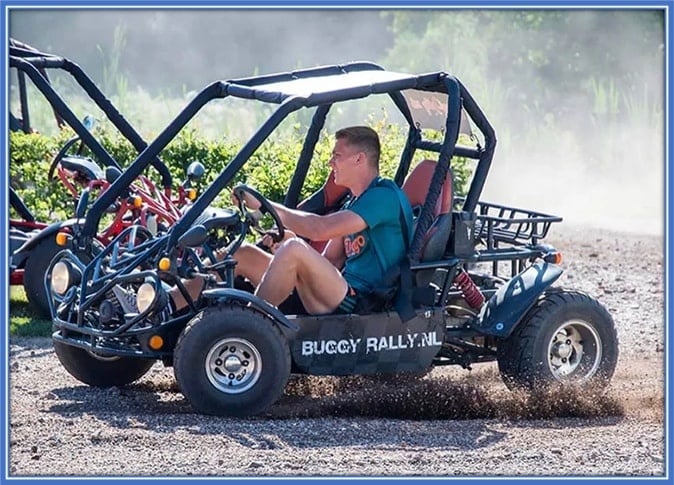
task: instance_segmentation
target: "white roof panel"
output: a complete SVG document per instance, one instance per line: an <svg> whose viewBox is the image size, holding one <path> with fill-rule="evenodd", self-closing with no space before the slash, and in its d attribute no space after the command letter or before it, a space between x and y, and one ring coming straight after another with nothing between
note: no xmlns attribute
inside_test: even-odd
<svg viewBox="0 0 674 485"><path fill-rule="evenodd" d="M296 79L274 83L251 86L251 88L260 91L273 92L277 92L289 95L296 95L307 97L312 94L318 94L332 92L336 90L367 86L374 84L416 78L416 75L407 74L388 71L374 70L358 71L333 75L312 77Z"/></svg>

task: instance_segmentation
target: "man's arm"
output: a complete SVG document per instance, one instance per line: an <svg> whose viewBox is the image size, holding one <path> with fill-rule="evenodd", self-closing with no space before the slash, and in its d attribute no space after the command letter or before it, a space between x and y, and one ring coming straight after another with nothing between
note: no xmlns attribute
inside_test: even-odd
<svg viewBox="0 0 674 485"><path fill-rule="evenodd" d="M300 236L316 241L324 241L359 232L365 229L367 225L363 218L351 210L343 210L325 215L319 215L295 209L290 209L277 202L269 201L277 212L284 226ZM260 203L251 194L244 194L246 206L253 210L259 209Z"/></svg>
<svg viewBox="0 0 674 485"><path fill-rule="evenodd" d="M346 259L346 255L344 249L343 237L337 237L330 240L326 245L322 253L323 256L327 259L337 268L341 270L343 266Z"/></svg>
<svg viewBox="0 0 674 485"><path fill-rule="evenodd" d="M330 240L337 237L341 237L364 230L368 226L360 216L353 212L348 210L344 210L325 215L318 215L294 209L290 209L276 202L271 202L271 204L276 210L284 225L289 229L301 236L311 240L320 241Z"/></svg>

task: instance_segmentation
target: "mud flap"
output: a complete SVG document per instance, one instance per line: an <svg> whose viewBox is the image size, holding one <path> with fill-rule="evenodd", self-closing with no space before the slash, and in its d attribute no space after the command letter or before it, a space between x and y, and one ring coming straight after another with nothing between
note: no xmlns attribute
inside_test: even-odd
<svg viewBox="0 0 674 485"><path fill-rule="evenodd" d="M202 297L208 300L212 300L221 302L232 301L239 301L243 306L250 305L270 317L278 326L287 339L294 338L294 334L299 328L276 308L269 304L265 301L245 291L231 288L217 288L202 291Z"/></svg>
<svg viewBox="0 0 674 485"><path fill-rule="evenodd" d="M563 272L559 266L544 262L538 262L511 279L492 296L482 308L477 321L475 328L482 333L504 338L509 336L525 314L534 304L538 298Z"/></svg>
<svg viewBox="0 0 674 485"><path fill-rule="evenodd" d="M56 233L65 228L73 226L78 223L83 223L85 219L67 219L69 220L55 222L35 233L18 248L14 253L17 257L25 258L31 250L35 247L44 239L50 237L55 237Z"/></svg>
<svg viewBox="0 0 674 485"><path fill-rule="evenodd" d="M365 315L334 315L297 317L292 320L299 325L300 329L290 344L291 355L295 366L300 372L319 375L386 374L423 371L429 367L441 348L444 332L444 323L441 315L427 317L418 315L403 324L397 312L389 312Z"/></svg>

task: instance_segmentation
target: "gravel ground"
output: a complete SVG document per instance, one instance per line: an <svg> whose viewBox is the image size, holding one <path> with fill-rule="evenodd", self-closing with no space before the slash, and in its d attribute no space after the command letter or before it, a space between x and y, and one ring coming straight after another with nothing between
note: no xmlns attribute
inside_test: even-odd
<svg viewBox="0 0 674 485"><path fill-rule="evenodd" d="M67 374L56 359L48 339L11 339L9 351L9 477L44 476L436 476L448 477L519 476L665 476L663 242L662 238L584 229L554 228L548 241L563 251L565 259L561 285L587 291L598 297L614 315L620 338L620 360L610 389L604 397L580 394L528 397L510 393L500 381L495 364L477 364L472 371L439 367L422 379L410 379L393 385L361 378L345 379L309 377L293 378L284 397L266 416L253 419L224 419L194 414L175 386L172 371L158 364L133 386L103 390L86 387Z"/></svg>

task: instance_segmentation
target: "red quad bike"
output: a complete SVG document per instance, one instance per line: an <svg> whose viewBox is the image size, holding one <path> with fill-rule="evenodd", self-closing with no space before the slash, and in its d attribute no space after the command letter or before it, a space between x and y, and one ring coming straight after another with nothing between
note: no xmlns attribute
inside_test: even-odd
<svg viewBox="0 0 674 485"><path fill-rule="evenodd" d="M70 249L57 254L47 271L55 351L64 368L80 381L96 387L123 386L145 375L156 360L173 367L179 389L197 412L227 417L262 414L280 398L291 373L323 375L389 375L424 372L435 366L458 365L464 368L494 360L505 383L512 389L587 387L598 393L610 383L618 357L618 339L613 319L601 303L585 292L554 286L563 271L559 251L542 241L560 217L479 200L497 145L494 130L467 88L455 77L443 71L417 74L386 71L376 64L361 62L216 82L204 88L89 209L75 236L84 248L92 242L105 209L208 101L231 97L278 106L205 191L168 231L150 239L141 225L127 228L89 262ZM334 104L373 97L398 110L408 129L394 180L418 209L406 259L381 287L362 297L352 314L309 315L284 311L235 285L233 255L251 229L260 230L259 214L241 206L229 209L209 208L216 195L231 186L237 173L284 119L299 110L313 110L313 116L283 204L296 208L321 131ZM477 162L465 197L454 194L452 164L460 156ZM251 193L284 235L282 222L266 198L251 187L238 186L234 191ZM177 286L189 302L187 309L170 314L166 286ZM183 281L204 276L208 286L197 299L190 299ZM335 193L328 185L305 204L328 205ZM473 134L467 146L458 140L464 123ZM212 257L217 248L225 253L224 259Z"/></svg>
<svg viewBox="0 0 674 485"><path fill-rule="evenodd" d="M147 145L78 66L67 59L40 52L15 40L10 47L10 67L15 68L19 75L20 92L25 92L25 76L27 75L50 103L58 117L70 125L77 134L67 141L55 157L49 169L48 179L57 177L73 197L76 207L84 195L86 202L80 210L84 211L86 204L105 191L122 171L118 164L91 134L94 119L88 115L81 123L55 91L46 76L46 69L61 69L71 74L90 97L103 111L121 133L141 152ZM161 176L161 188L145 175L139 175L124 192L117 196L107 209L109 224L95 236L100 246L106 245L125 228L133 224L144 225L154 234L169 227L180 217L182 208L190 203L191 186L204 172L203 165L196 161L188 167L186 180L180 185L177 197L172 197L172 179L167 167L157 157L152 163ZM78 217L50 224L39 222L12 188L10 192L12 206L19 215L20 219L10 219L10 284L23 285L32 308L38 316L49 317L49 305L44 284L44 275L52 257L63 249L57 244L55 236L59 232L71 233L78 222ZM24 93L22 97L22 126L27 126L28 120L27 105ZM83 154L85 147L104 165ZM76 153L68 153L76 146Z"/></svg>

